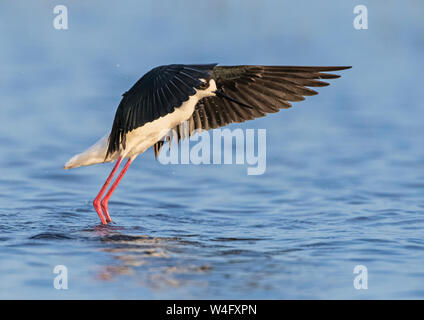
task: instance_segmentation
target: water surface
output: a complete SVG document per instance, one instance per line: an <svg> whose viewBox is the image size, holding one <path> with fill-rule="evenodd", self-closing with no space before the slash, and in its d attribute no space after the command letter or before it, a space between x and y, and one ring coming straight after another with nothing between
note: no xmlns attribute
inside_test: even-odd
<svg viewBox="0 0 424 320"><path fill-rule="evenodd" d="M421 78L424 26L422 22L423 2L387 1L383 4L366 3L370 13L369 30L357 31L352 27L354 1L302 1L176 1L161 6L154 1L86 2L61 1L69 9L69 29L61 32L52 27L54 2L1 1L0 7L0 298L108 298L152 299L229 298L283 299L290 298L386 298L424 298L424 242L423 238L424 136ZM111 163L64 172L63 164L74 154L82 150L109 131L121 95L144 73L156 65L171 63L212 63L225 64L354 65L329 87L320 89L320 94L279 113L229 128L263 128L267 130L267 169L264 175L248 176L244 165L161 165L150 150L136 160L109 203L114 225L101 226L91 203L112 168ZM69 270L68 290L55 290L53 268L64 264ZM368 290L355 290L353 269L358 264L368 268Z"/></svg>

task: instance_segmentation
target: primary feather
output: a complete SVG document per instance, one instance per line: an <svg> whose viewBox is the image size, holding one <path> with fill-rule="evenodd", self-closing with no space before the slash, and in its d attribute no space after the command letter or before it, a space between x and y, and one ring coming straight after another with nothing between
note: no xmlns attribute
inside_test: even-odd
<svg viewBox="0 0 424 320"><path fill-rule="evenodd" d="M305 96L311 96L319 93L307 87L320 87L330 85L320 79L332 79L337 78L341 76L325 72L340 71L351 67L315 67L293 66L245 66L214 66L211 77L215 80L217 88L216 96L205 97L198 102L192 115L189 120L189 136L200 130L207 130L225 126L231 123L238 123L264 116L268 113L274 113L282 109L292 107L291 102L303 101ZM182 128L179 124L174 130L177 141L181 139ZM154 147L155 154L157 158L163 144L160 140Z"/></svg>

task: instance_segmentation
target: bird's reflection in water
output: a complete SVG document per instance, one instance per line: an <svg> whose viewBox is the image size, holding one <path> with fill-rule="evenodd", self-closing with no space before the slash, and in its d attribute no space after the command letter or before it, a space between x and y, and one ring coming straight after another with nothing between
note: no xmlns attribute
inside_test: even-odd
<svg viewBox="0 0 424 320"><path fill-rule="evenodd" d="M100 236L101 242L106 245L100 250L109 253L113 256L114 262L105 266L97 273L96 278L101 281L110 281L122 276L129 276L134 278L139 285L156 289L160 289L168 287L178 287L186 285L208 285L202 276L212 269L208 264L197 263L184 252L196 250L196 242L188 241L178 237L153 237L145 235L131 235L120 233L125 229L113 226L102 227L104 226L95 227L95 233Z"/></svg>

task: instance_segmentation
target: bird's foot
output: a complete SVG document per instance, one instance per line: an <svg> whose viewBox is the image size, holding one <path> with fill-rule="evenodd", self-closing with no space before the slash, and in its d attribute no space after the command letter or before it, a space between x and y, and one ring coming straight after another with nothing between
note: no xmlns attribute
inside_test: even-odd
<svg viewBox="0 0 424 320"><path fill-rule="evenodd" d="M113 222L112 221L112 220L109 214L108 209L108 199L103 199L101 202L101 207L104 214L106 218L107 223Z"/></svg>
<svg viewBox="0 0 424 320"><path fill-rule="evenodd" d="M103 216L101 204L99 199L96 198L93 202L93 205L102 223L103 224L107 224L105 217Z"/></svg>

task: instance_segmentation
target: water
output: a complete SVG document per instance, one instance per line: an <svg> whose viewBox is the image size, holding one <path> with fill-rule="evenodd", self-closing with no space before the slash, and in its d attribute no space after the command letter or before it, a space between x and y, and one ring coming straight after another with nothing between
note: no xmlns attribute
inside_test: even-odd
<svg viewBox="0 0 424 320"><path fill-rule="evenodd" d="M153 1L87 2L62 1L69 9L69 30L59 31L52 27L54 2L3 1L0 5L0 111L0 298L159 298L247 298L270 299L303 298L388 298L424 298L423 182L424 136L421 79L424 26L422 22L423 1L367 3L370 14L369 30L357 31L352 26L354 1L267 1L209 1L179 1L160 6ZM267 170L263 176L248 176L244 165L160 165L149 151L135 161L110 202L110 211L116 224L101 227L91 202L111 169L110 164L65 171L61 168L68 158L91 144L109 130L120 97L143 73L162 63L194 63L249 64L354 65L328 87L319 89L320 94L279 113L230 128L265 128L267 132ZM353 269L358 264L368 268L368 290L355 290ZM53 268L64 264L68 270L68 290L55 290Z"/></svg>

